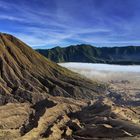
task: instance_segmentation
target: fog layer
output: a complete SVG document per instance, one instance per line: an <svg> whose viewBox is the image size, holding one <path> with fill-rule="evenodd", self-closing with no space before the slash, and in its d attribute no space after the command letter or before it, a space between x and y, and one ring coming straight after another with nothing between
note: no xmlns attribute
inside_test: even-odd
<svg viewBox="0 0 140 140"><path fill-rule="evenodd" d="M100 64L86 63L77 63L72 62L68 63L60 63L58 64L69 69L73 71L83 75L87 77L88 78L96 80L104 81L117 80L132 80L139 81L140 79L140 66L134 65L130 65L126 66L118 65Z"/></svg>

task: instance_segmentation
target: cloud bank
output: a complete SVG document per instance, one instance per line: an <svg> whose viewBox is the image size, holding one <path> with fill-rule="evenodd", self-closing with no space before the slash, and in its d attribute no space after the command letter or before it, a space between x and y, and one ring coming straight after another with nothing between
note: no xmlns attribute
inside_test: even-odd
<svg viewBox="0 0 140 140"><path fill-rule="evenodd" d="M140 81L140 66L125 66L115 65L101 64L85 63L75 63L72 62L68 63L59 63L59 65L60 65L67 68L84 76L93 80L105 81L118 80L134 80L139 79Z"/></svg>

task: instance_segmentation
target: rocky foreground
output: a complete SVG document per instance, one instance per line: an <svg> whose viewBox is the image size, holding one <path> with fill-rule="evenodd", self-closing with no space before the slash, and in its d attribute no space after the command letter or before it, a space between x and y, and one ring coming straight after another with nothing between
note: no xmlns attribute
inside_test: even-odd
<svg viewBox="0 0 140 140"><path fill-rule="evenodd" d="M75 100L70 98L55 97L50 97L49 99L32 106L26 103L22 103L18 104L10 103L4 106L0 106L0 139L3 140L15 140L13 139L22 140L57 140L61 139L72 140L85 140L106 139L104 140L112 139L123 140L140 139L140 122L139 113L134 109L126 107L117 106L109 100L105 99L96 100L88 102Z"/></svg>

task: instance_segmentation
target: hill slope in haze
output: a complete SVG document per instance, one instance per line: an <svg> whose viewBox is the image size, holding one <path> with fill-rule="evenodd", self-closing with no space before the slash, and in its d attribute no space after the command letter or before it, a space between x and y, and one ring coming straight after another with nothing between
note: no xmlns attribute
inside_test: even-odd
<svg viewBox="0 0 140 140"><path fill-rule="evenodd" d="M140 64L140 47L133 46L121 47L115 47L109 48L111 47L105 47L99 48L89 45L84 44L80 45L70 46L65 48L57 47L50 49L47 50L39 49L37 51L51 60L55 62L80 62L95 63L99 63L118 64Z"/></svg>

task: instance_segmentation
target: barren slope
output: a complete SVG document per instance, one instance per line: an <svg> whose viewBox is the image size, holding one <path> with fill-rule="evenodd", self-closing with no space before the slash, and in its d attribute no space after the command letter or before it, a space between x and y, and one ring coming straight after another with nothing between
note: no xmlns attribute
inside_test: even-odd
<svg viewBox="0 0 140 140"><path fill-rule="evenodd" d="M48 96L48 92L50 95L59 96L72 97L91 98L97 95L96 93L98 89L97 83L94 83L89 80L83 79L77 74L74 73L66 69L61 67L45 58L18 39L12 36L13 35L4 34L0 34L0 91L1 93L0 104L4 104L8 102L17 102L17 101L21 102L28 101L31 103L35 103L41 100L46 98Z"/></svg>

